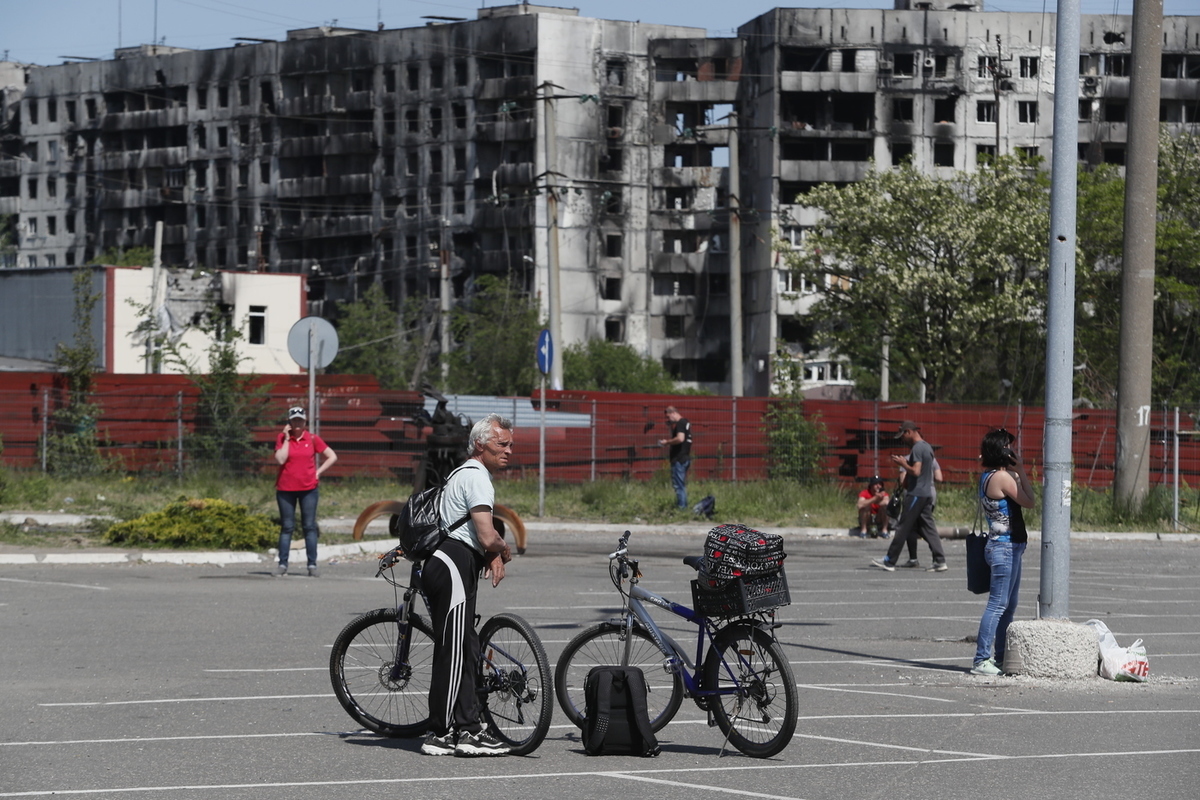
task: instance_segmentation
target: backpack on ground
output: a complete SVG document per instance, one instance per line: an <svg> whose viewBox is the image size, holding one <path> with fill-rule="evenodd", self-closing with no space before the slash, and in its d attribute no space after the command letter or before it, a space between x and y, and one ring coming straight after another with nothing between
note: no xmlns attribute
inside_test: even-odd
<svg viewBox="0 0 1200 800"><path fill-rule="evenodd" d="M693 513L707 518L711 520L715 514L715 498L712 494L706 496L694 505L692 509Z"/></svg>
<svg viewBox="0 0 1200 800"><path fill-rule="evenodd" d="M414 562L424 561L434 553L451 532L467 522L470 517L469 513L448 528L443 525L440 512L441 500L445 485L431 488L411 496L399 513L392 516L389 522L389 531L399 539L399 549L407 560ZM445 479L447 484L456 470Z"/></svg>
<svg viewBox="0 0 1200 800"><path fill-rule="evenodd" d="M647 704L647 689L642 669L635 667L609 666L596 666L591 669L585 681L585 716L582 736L585 752L590 755L632 755L653 757L659 755L660 749L650 726Z"/></svg>

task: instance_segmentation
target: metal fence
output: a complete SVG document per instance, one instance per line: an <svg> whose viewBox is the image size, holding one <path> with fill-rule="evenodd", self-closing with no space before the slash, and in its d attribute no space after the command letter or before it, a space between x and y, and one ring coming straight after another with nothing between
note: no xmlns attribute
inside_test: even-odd
<svg viewBox="0 0 1200 800"><path fill-rule="evenodd" d="M665 467L666 449L656 443L670 434L663 408L672 404L691 422L693 434L692 477L727 481L758 480L770 476L784 454L770 448L768 410L779 399L646 395L583 392L551 392L547 394L545 480L571 484L601 479L645 480ZM9 372L0 381L0 431L7 465L32 469L48 469L48 444L57 436L88 437L113 468L128 471L179 472L229 464L205 463L199 440L219 435L230 421L207 417L197 388L186 379L170 376L107 376L88 399L100 409L93 419L64 430L60 412L68 401L58 375L24 380ZM852 485L878 473L891 481L890 454L906 452L896 433L900 421L913 418L933 445L948 484L968 484L978 473L978 444L985 431L1003 425L1018 436L1017 443L1035 478L1040 472L1043 413L1041 407L890 404L867 401L806 400L803 415L822 428L824 446L818 464L818 476ZM320 376L310 425L340 456L332 477L362 475L410 482L426 450L428 431L425 415L434 402L414 392L384 391L362 376ZM1151 413L1146 446L1153 485L1195 487L1200 481L1200 437L1196 436L1200 407L1185 409L1161 408ZM1112 485L1116 455L1116 415L1111 410L1078 410L1073 421L1073 453L1076 484L1102 489ZM261 399L257 424L247 426L248 469L272 470L270 451L290 405L307 405L307 383L301 375L256 377ZM449 410L474 420L491 410L514 418L519 429L510 470L515 477L537 475L541 415L538 397L473 398L449 396Z"/></svg>

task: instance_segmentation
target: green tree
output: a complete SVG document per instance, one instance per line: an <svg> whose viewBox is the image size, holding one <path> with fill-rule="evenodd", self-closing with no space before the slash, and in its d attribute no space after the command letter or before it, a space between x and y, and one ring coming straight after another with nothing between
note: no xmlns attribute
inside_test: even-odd
<svg viewBox="0 0 1200 800"><path fill-rule="evenodd" d="M1171 135L1165 131L1160 135L1156 239L1152 395L1170 405L1191 405L1200 394L1200 136L1192 134ZM1118 366L1125 181L1116 169L1107 165L1080 174L1077 283L1078 310L1076 315L1077 363L1083 367L1077 371L1077 393L1099 406L1115 406Z"/></svg>
<svg viewBox="0 0 1200 800"><path fill-rule="evenodd" d="M775 356L774 372L779 392L769 406L763 420L770 454L769 474L771 478L795 481L804 484L811 484L823 478L822 461L825 451L825 428L818 419L809 420L804 414L803 398L800 392L802 366L784 350L779 349Z"/></svg>
<svg viewBox="0 0 1200 800"><path fill-rule="evenodd" d="M822 186L803 196L799 201L822 212L822 222L788 258L794 270L825 289L810 311L818 342L848 358L856 372L876 373L882 357L882 336L890 336L890 365L895 381L924 385L926 401L1003 400L1040 397L1043 381L1045 277L1048 228L1048 177L1027 162L1003 157L989 167L944 181L917 172L909 163L895 169L869 172L863 180L844 187Z"/></svg>
<svg viewBox="0 0 1200 800"><path fill-rule="evenodd" d="M639 354L630 346L598 339L583 343L578 343L566 348L563 353L563 379L565 388L575 390L588 390L622 392L669 394L679 392L676 383L659 362Z"/></svg>
<svg viewBox="0 0 1200 800"><path fill-rule="evenodd" d="M17 220L17 215L0 215L0 268L16 267L15 259L17 250L16 245L15 227Z"/></svg>
<svg viewBox="0 0 1200 800"><path fill-rule="evenodd" d="M370 374L375 376L383 389L401 389L409 386L418 356L418 349L421 343L419 335L414 339L413 331L420 316L421 303L410 299L399 316L391 307L381 286L374 283L358 301L340 306L340 315L337 323L339 338L339 352L329 370L342 374Z"/></svg>
<svg viewBox="0 0 1200 800"><path fill-rule="evenodd" d="M534 348L541 325L537 302L522 292L515 278L486 275L477 279L473 293L467 302L452 312L451 329L456 346L449 354L449 371L448 390L460 393L486 395L529 395L537 382Z"/></svg>
<svg viewBox="0 0 1200 800"><path fill-rule="evenodd" d="M137 247L122 249L113 247L106 250L92 260L89 264L127 267L140 266L151 266L153 262L153 249L149 247Z"/></svg>
<svg viewBox="0 0 1200 800"><path fill-rule="evenodd" d="M58 343L55 361L65 378L66 392L63 405L51 414L51 425L47 443L47 468L58 474L75 476L96 474L108 467L97 444L95 425L102 411L101 406L93 402L94 376L99 355L92 328L93 312L101 294L93 291L93 271L85 268L74 271L73 284L75 332L72 345Z"/></svg>
<svg viewBox="0 0 1200 800"><path fill-rule="evenodd" d="M195 461L229 474L237 474L252 468L260 462L263 451L255 445L253 429L265 424L270 386L256 386L252 374L243 374L238 371L245 357L238 353L237 344L244 336L227 314L224 307L214 304L202 315L196 327L210 339L205 354L208 369L203 369L185 354L186 344L166 344L166 360L187 374L199 393L195 408L194 431L185 438L185 447Z"/></svg>

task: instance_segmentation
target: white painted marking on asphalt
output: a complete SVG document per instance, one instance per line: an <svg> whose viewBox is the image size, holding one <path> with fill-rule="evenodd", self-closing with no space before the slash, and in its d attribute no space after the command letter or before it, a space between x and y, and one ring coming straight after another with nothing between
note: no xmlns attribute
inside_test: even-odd
<svg viewBox="0 0 1200 800"><path fill-rule="evenodd" d="M826 691L860 694L875 695L884 695L891 698L906 698L937 702L952 703L960 702L959 700L953 699L931 697L924 695L905 694L894 692L866 690L858 690L832 687L808 684L797 684L798 688L805 689L816 689Z"/></svg>
<svg viewBox="0 0 1200 800"><path fill-rule="evenodd" d="M214 673L264 673L317 671L324 672L328 671L328 667L304 667L302 668L282 668L260 669L243 668L223 669L204 669L203 672Z"/></svg>
<svg viewBox="0 0 1200 800"><path fill-rule="evenodd" d="M38 707L74 707L97 706L144 705L163 703L219 702L232 701L328 698L336 696L330 693L324 694L277 695L259 696L221 697L159 699L114 701L74 702L52 703L39 703Z"/></svg>
<svg viewBox="0 0 1200 800"><path fill-rule="evenodd" d="M0 581L19 583L23 583L74 588L89 589L101 591L108 591L110 587L59 582L9 578L0 578Z"/></svg>
<svg viewBox="0 0 1200 800"><path fill-rule="evenodd" d="M710 767L667 768L652 770L633 770L622 773L593 771L510 774L504 776L506 781L522 780L575 778L580 777L619 777L673 773L706 773L715 772L800 770L911 766L915 763L930 765L988 761L1015 761L1053 759L1136 758L1153 755L1188 755L1200 753L1200 749L1178 749L1174 750L1130 750L1092 753L1024 754L1017 756L994 755L924 759L920 761L894 760L794 764L775 764L765 763L748 766L725 765ZM38 790L0 793L0 797L26 797L163 792L250 790L254 789L371 786L458 782L496 782L496 776L489 772L478 776L455 776L441 775L422 777L229 784L115 787L111 788Z"/></svg>
<svg viewBox="0 0 1200 800"><path fill-rule="evenodd" d="M625 773L612 772L601 774L605 777L624 779L695 790L702 790L724 794L763 798L770 800L800 800L793 796L782 796L708 785L665 780L644 775L637 775Z"/></svg>
<svg viewBox="0 0 1200 800"><path fill-rule="evenodd" d="M1038 709L1002 708L994 711L939 713L884 713L829 715L800 715L797 721L839 721L859 719L940 719L994 717L1099 715L1105 716L1134 715L1200 714L1200 710L1172 709L1141 709L1119 710L1112 709L1048 711ZM103 738L95 739L0 742L0 747L45 746L67 746L109 744L139 744L151 742L186 742L190 741L320 737L373 736L377 735L366 729L333 732L315 731L285 733L227 734L147 737ZM796 733L795 737L841 742L849 741L854 743L888 748L922 750L926 749L875 742L870 742ZM673 727L684 725L707 726L707 718L702 716L694 718L676 718L669 724ZM577 731L578 727L570 723L551 724L550 729ZM979 754L981 758L1006 758L991 753ZM932 751L946 753L955 753L958 751Z"/></svg>

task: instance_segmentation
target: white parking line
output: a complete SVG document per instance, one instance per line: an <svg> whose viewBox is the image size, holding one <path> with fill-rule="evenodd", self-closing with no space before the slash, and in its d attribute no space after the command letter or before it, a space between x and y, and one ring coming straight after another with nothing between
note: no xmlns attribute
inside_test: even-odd
<svg viewBox="0 0 1200 800"><path fill-rule="evenodd" d="M1169 750L1128 750L1109 752L1087 752L1044 754L965 756L918 760L891 760L789 764L757 764L750 766L721 765L712 767L666 768L650 770L513 773L504 775L503 779L510 787L513 781L548 779L559 781L565 778L596 777L657 780L651 776L667 774L698 774L715 772L800 770L911 766L916 763L928 765L986 761L1016 761L1050 759L1116 759L1124 757L1137 758L1154 755L1190 755L1200 753L1200 749L1173 749ZM490 772L475 776L432 775L423 777L226 784L191 784L164 786L136 786L84 789L55 789L0 793L0 798L16 797L63 796L108 794L195 791L225 792L231 790L252 790L256 789L409 785L432 783L469 782L495 784L497 775ZM705 786L711 790L743 794L737 790ZM761 794L755 796L767 798L776 796ZM669 783L661 778L658 782Z"/></svg>
<svg viewBox="0 0 1200 800"><path fill-rule="evenodd" d="M800 800L792 796L782 796L709 785L673 781L641 775L614 772L612 773L603 773L605 777L617 778L687 789L717 792L722 794L763 798L770 800Z"/></svg>
<svg viewBox="0 0 1200 800"><path fill-rule="evenodd" d="M102 586L88 585L51 581L34 580L10 578L0 578L0 581L16 583L22 583L52 586L57 586L105 591L110 590L110 587Z"/></svg>

